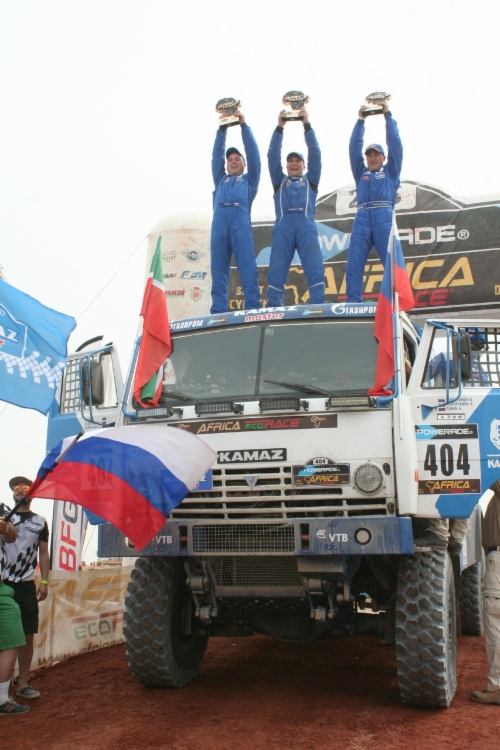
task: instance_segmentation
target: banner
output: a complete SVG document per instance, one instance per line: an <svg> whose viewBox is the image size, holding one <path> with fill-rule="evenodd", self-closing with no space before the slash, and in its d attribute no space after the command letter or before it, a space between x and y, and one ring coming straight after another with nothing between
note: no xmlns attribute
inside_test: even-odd
<svg viewBox="0 0 500 750"><path fill-rule="evenodd" d="M40 619L39 624L39 633L34 636L34 655L31 666L32 670L51 665L64 659L104 647L123 642L123 616L126 591L130 577L131 568L122 568L118 566L110 569L91 567L76 573L60 571L51 571L48 599L39 604Z"/></svg>
<svg viewBox="0 0 500 750"><path fill-rule="evenodd" d="M71 502L54 500L53 515L51 538L51 571L62 570L76 572L79 568L82 561L83 546L88 520L83 508Z"/></svg>
<svg viewBox="0 0 500 750"><path fill-rule="evenodd" d="M57 387L61 379L65 365L68 338L76 325L75 319L45 306L33 298L0 279L0 399L18 406L35 409L43 414L47 414L55 398Z"/></svg>
<svg viewBox="0 0 500 750"><path fill-rule="evenodd" d="M462 310L485 310L500 307L500 194L475 199L457 198L433 186L408 180L399 187L396 205L396 217L400 240L415 299L414 312ZM325 264L326 302L345 302L345 270L351 232L356 210L356 192L354 186L340 189L318 199L316 212L319 240ZM274 222L253 222L253 229L261 292L264 303L267 287L267 274ZM297 254L295 254L285 288L285 305L306 304L308 296L307 282ZM384 269L373 249L365 268L363 298L367 301L377 301ZM236 269L232 267L230 281L230 310L243 308L243 296Z"/></svg>

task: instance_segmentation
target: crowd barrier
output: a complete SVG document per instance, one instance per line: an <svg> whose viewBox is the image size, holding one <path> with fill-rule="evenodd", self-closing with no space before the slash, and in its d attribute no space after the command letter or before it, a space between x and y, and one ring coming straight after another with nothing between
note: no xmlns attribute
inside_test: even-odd
<svg viewBox="0 0 500 750"><path fill-rule="evenodd" d="M40 618L39 631L34 640L34 656L32 662L32 670L52 665L67 658L123 642L123 622L124 602L131 571L130 567L117 567L111 569L92 567L76 572L58 571L51 571L48 598L39 605Z"/></svg>

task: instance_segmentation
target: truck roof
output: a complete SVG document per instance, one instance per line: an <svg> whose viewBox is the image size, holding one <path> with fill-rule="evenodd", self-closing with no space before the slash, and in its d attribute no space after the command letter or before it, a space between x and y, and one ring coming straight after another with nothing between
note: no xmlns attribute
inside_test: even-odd
<svg viewBox="0 0 500 750"><path fill-rule="evenodd" d="M248 323L284 320L293 320L309 318L338 318L342 319L353 318L374 319L377 303L337 303L275 307L246 310L241 310L173 321L170 324L170 330L174 332L231 326Z"/></svg>

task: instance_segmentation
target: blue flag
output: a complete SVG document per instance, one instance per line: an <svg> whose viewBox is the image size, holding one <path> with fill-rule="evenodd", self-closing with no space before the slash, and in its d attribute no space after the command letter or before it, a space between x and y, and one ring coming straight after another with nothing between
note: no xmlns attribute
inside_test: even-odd
<svg viewBox="0 0 500 750"><path fill-rule="evenodd" d="M68 338L76 325L75 319L45 306L33 298L0 279L0 400L47 414L55 398L57 387L61 379L65 365Z"/></svg>

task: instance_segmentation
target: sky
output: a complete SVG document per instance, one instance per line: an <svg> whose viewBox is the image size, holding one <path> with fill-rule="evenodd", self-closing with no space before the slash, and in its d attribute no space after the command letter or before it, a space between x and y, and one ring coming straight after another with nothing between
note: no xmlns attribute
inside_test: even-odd
<svg viewBox="0 0 500 750"><path fill-rule="evenodd" d="M369 92L383 90L391 94L391 110L398 123L404 147L403 178L433 184L458 197L500 193L498 138L500 99L498 95L497 3L478 0L474 3L448 0L338 2L258 0L246 4L223 1L195 0L181 4L152 0L0 0L0 262L7 281L48 305L77 319L78 324L69 341L70 351L98 333L119 347L123 372L128 363L142 297L148 234L161 219L179 212L210 213L212 188L210 158L217 125L216 102L227 95L237 97L257 140L263 160L287 90L300 89L310 97L308 112L322 149L323 167L320 196L353 182L348 161L348 142L360 106ZM9 478L15 474L34 475L45 454L46 417L0 401L0 500L10 502ZM260 187L253 209L253 219L272 217L272 187L264 165ZM290 123L285 129L285 150L304 150L302 126ZM367 121L368 142L384 142L383 117ZM50 501L34 500L32 508L50 517ZM228 133L228 145L242 145L238 127ZM89 544L88 556L92 557L95 539Z"/></svg>

